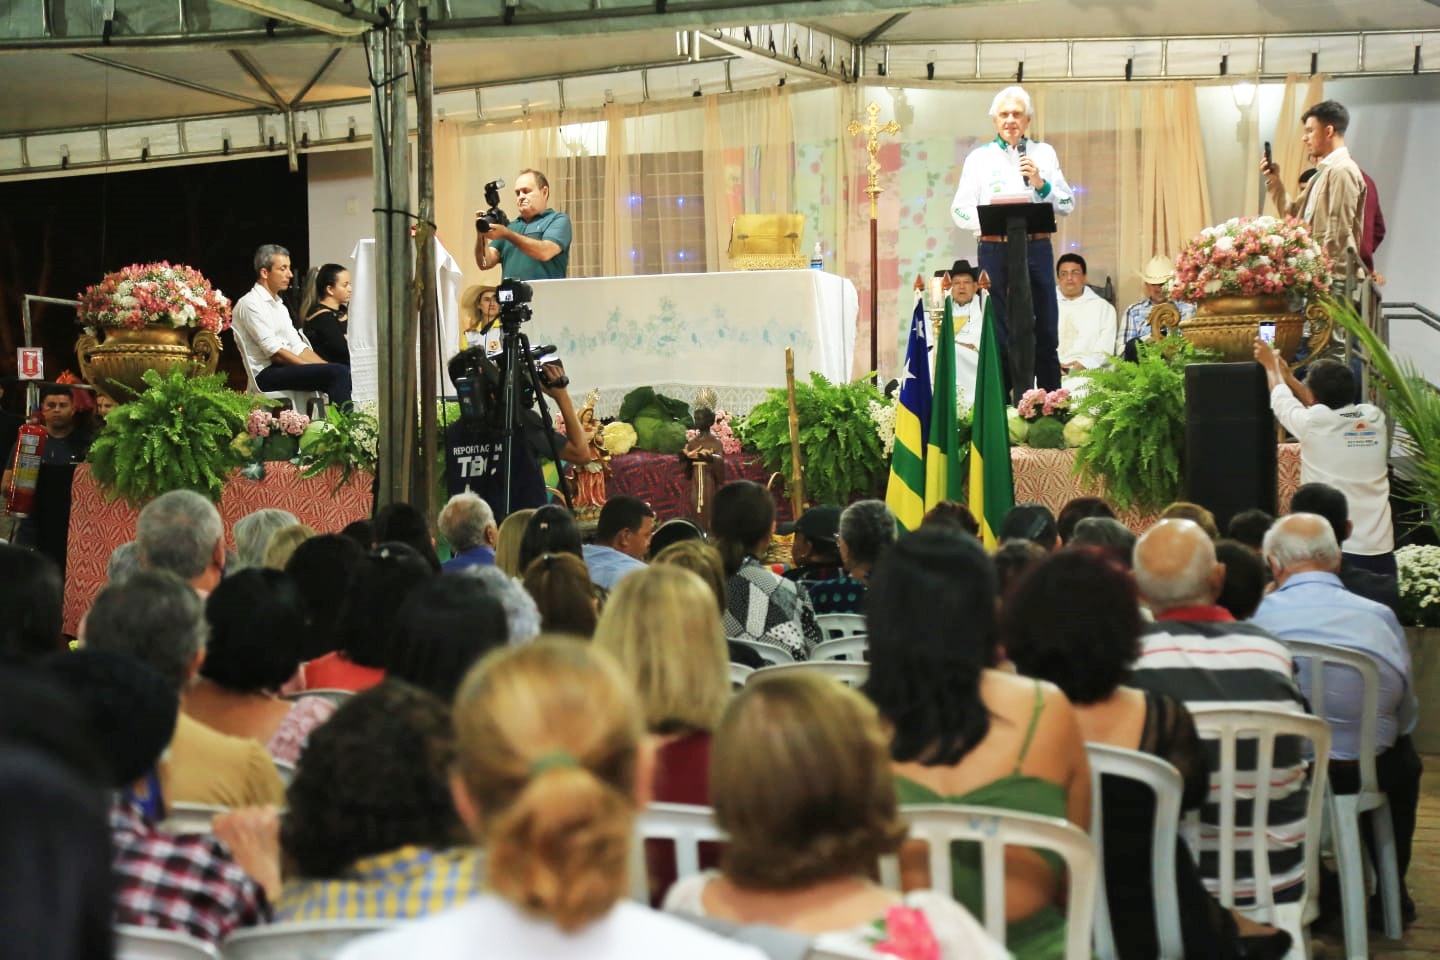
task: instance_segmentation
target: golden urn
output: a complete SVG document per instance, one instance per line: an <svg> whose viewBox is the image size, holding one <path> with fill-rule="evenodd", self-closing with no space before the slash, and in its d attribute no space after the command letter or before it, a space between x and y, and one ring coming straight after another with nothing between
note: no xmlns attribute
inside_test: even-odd
<svg viewBox="0 0 1440 960"><path fill-rule="evenodd" d="M1242 296L1238 295L1221 295L1198 301L1196 313L1190 318L1178 322L1180 333L1198 348L1216 354L1225 362L1249 361L1253 359L1253 348L1262 324L1274 324L1273 348L1286 362L1293 363L1302 343L1309 343L1308 355L1314 355L1328 344L1334 323L1324 306L1315 302L1308 304L1303 313L1291 312L1285 295ZM1172 330L1179 311L1170 303L1156 306L1151 318L1152 331L1168 325Z"/></svg>
<svg viewBox="0 0 1440 960"><path fill-rule="evenodd" d="M213 374L217 367L221 346L218 336L210 330L151 325L137 329L123 328L102 328L104 341L87 332L76 341L76 351L82 374L87 381L120 402L126 402L146 389L142 373L155 368L163 377L176 367L187 367L193 375Z"/></svg>

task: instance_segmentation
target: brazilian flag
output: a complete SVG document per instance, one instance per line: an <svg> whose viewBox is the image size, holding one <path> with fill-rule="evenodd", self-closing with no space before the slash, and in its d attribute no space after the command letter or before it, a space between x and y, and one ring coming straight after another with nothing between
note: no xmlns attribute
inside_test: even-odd
<svg viewBox="0 0 1440 960"><path fill-rule="evenodd" d="M1006 394L1001 369L1001 357L995 334L991 303L987 297L980 344L969 465L969 507L980 526L982 539L986 548L993 549L997 542L996 532L1014 505L1014 486L1006 411Z"/></svg>

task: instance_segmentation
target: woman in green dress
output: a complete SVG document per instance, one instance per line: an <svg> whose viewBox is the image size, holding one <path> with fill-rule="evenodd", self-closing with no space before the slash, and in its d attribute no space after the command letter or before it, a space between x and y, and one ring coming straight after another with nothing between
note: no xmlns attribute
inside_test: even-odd
<svg viewBox="0 0 1440 960"><path fill-rule="evenodd" d="M1056 686L994 669L1001 658L996 641L996 582L993 564L976 541L953 530L922 529L898 541L881 563L870 584L867 612L870 671L864 690L890 725L898 795L902 803L947 803L986 806L1066 818L1083 829L1089 824L1091 798L1085 748L1073 708ZM1063 877L1058 860L1024 848L1007 851L1005 894L1008 948L1018 960L1059 960L1064 954ZM984 913L978 848L957 843L952 853L955 897L978 916ZM900 857L905 889L930 886L924 844L907 844Z"/></svg>

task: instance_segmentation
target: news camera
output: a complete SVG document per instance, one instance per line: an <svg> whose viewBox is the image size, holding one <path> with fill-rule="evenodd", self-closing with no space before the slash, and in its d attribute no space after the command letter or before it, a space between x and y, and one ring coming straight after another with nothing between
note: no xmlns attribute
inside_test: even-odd
<svg viewBox="0 0 1440 960"><path fill-rule="evenodd" d="M500 199L499 190L505 186L505 181L501 179L496 179L484 185L485 201L489 207L476 218L476 230L481 233L487 233L492 225L503 226L508 226L510 219L499 207Z"/></svg>

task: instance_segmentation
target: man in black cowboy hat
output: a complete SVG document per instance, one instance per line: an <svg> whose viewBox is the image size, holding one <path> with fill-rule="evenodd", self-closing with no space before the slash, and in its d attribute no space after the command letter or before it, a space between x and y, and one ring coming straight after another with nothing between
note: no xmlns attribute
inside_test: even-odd
<svg viewBox="0 0 1440 960"><path fill-rule="evenodd" d="M983 328L984 309L989 297L978 285L979 271L966 259L955 260L950 270L950 293L955 341L955 363L958 399L973 404L975 380L978 368L978 349Z"/></svg>

